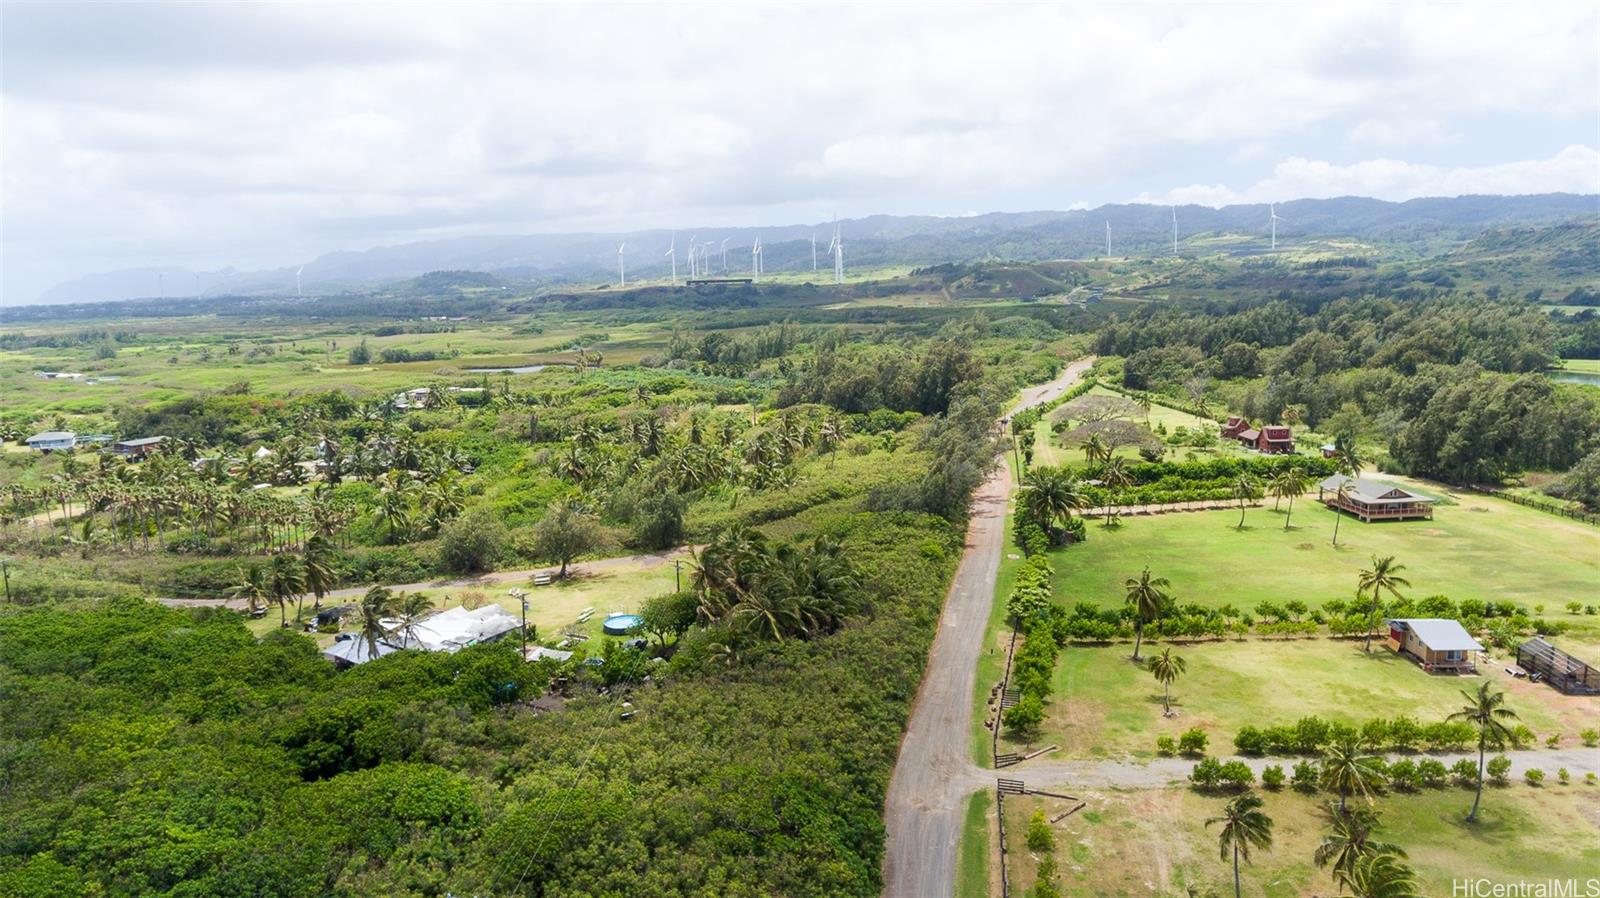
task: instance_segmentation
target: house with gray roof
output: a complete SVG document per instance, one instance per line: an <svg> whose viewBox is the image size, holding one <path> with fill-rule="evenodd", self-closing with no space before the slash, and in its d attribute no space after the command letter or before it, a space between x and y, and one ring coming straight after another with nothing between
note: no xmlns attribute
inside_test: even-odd
<svg viewBox="0 0 1600 898"><path fill-rule="evenodd" d="M1428 672L1476 673L1477 655L1485 648L1473 638L1458 621L1451 619L1393 619L1388 621L1388 645L1394 652L1411 657Z"/></svg>
<svg viewBox="0 0 1600 898"><path fill-rule="evenodd" d="M1433 499L1412 493L1396 485L1366 478L1352 478L1342 474L1334 474L1318 484L1318 499L1331 509L1348 513L1365 522L1383 520L1432 519Z"/></svg>

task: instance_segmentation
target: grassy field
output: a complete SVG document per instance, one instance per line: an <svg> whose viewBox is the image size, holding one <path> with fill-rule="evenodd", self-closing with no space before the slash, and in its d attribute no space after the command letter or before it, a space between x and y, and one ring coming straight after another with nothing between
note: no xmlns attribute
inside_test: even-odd
<svg viewBox="0 0 1600 898"><path fill-rule="evenodd" d="M1595 839L1600 788L1578 784L1535 788L1518 783L1486 792L1481 822L1471 827L1462 821L1473 797L1470 791L1455 788L1379 799L1384 837L1407 849L1423 895L1449 896L1453 879L1487 877L1495 883L1590 877L1600 866L1600 839ZM1226 798L1200 795L1185 788L1150 791L1089 793L1082 796L1089 806L1055 825L1058 886L1069 896L1127 896L1232 894L1231 867L1218 857L1215 826L1207 830L1203 820L1219 813ZM1325 829L1315 798L1287 791L1263 794L1266 814L1274 820L1272 849L1253 853L1253 863L1243 868L1243 894L1275 898L1337 894L1332 878L1310 861ZM1051 816L1073 806L1059 799L1030 796L1006 800L1012 892L1019 895L1033 884L1036 865L1025 844L1025 825L1036 808Z"/></svg>
<svg viewBox="0 0 1600 898"><path fill-rule="evenodd" d="M1083 463L1083 454L1077 445L1064 445L1059 436L1054 433L1048 413L1035 425L1034 464L1052 466L1068 463ZM1192 430L1199 428L1216 431L1218 423L1176 409L1153 404L1146 419L1142 410L1132 419L1137 423L1144 424L1153 430L1158 426L1164 426L1169 435L1180 426ZM1211 458L1225 456L1246 456L1255 454L1231 440L1223 440L1210 447L1201 449L1186 447L1167 447L1168 459ZM1141 461L1137 446L1117 447L1112 457L1123 458L1132 463ZM1084 395L1124 398L1123 394L1097 385Z"/></svg>
<svg viewBox="0 0 1600 898"><path fill-rule="evenodd" d="M1373 555L1395 555L1412 586L1405 593L1419 597L1440 594L1456 599L1510 600L1555 610L1571 600L1593 600L1600 577L1600 529L1495 499L1462 494L1452 497L1459 503L1436 508L1434 520L1364 524L1347 516L1339 526L1339 546L1330 545L1336 514L1307 499L1297 501L1290 531L1283 530L1284 517L1267 506L1247 512L1245 531L1233 529L1239 513L1228 511L1183 513L1125 519L1118 529L1091 524L1086 543L1053 553L1055 597L1059 603L1090 602L1107 607L1123 604L1123 581L1146 567L1171 581L1170 594L1179 602L1216 606L1231 603L1247 611L1259 602L1299 599L1314 607L1327 600L1352 598L1359 573Z"/></svg>
<svg viewBox="0 0 1600 898"><path fill-rule="evenodd" d="M648 598L674 591L675 567L669 559L649 562L632 561L596 572L580 574L547 586L533 587L530 582L489 584L481 587L462 587L416 590L432 599L438 610L459 606L467 595L475 593L515 614L521 614L518 603L507 591L514 586L522 587L529 597L528 623L536 629L539 643L554 644L563 632L578 632L595 639L602 635L601 626L608 613L636 611ZM267 616L251 623L251 630L264 634L279 626L279 613L271 608ZM596 610L588 622L580 625L577 620L582 610L591 607ZM318 637L319 644L332 644L334 634L323 634ZM346 619L345 631L359 626L358 622ZM343 599L334 604L353 603L355 599Z"/></svg>
<svg viewBox="0 0 1600 898"><path fill-rule="evenodd" d="M1581 373L1600 374L1600 359L1563 359L1557 367L1562 370Z"/></svg>
<svg viewBox="0 0 1600 898"><path fill-rule="evenodd" d="M1376 642L1371 653L1363 653L1360 641L1252 639L1176 646L1174 651L1187 662L1187 672L1172 687L1176 717L1163 718L1160 686L1148 672L1130 662L1131 646L1072 647L1062 650L1055 676L1055 696L1049 704L1042 734L1032 745L1061 745L1054 758L1153 756L1155 738L1198 727L1208 732L1211 755L1233 755L1233 737L1241 727L1286 724L1308 714L1356 724L1375 717L1412 716L1424 723L1439 721L1464 703L1460 691L1476 689L1480 678L1431 675ZM1562 732L1571 746L1578 731L1593 724L1595 702L1506 676L1500 665L1485 665L1484 675L1508 693L1508 705L1541 737ZM1021 748L1023 742L1002 734L1002 747ZM1147 644L1146 655L1161 649Z"/></svg>

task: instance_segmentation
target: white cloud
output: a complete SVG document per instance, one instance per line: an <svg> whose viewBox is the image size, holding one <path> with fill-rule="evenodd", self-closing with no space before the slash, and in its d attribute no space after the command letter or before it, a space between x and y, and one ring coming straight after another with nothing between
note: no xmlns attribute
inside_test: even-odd
<svg viewBox="0 0 1600 898"><path fill-rule="evenodd" d="M1288 199L1363 196L1399 201L1421 197L1477 194L1600 193L1600 153L1593 147L1574 145L1547 159L1518 161L1485 166L1444 167L1379 158L1343 165L1292 156L1276 164L1271 176L1238 191L1223 184L1182 186L1159 194L1143 193L1134 202L1197 204L1216 207L1236 203L1280 202Z"/></svg>
<svg viewBox="0 0 1600 898"><path fill-rule="evenodd" d="M806 208L847 215L960 208L1042 208L1109 201L1152 185L1195 182L1171 196L1210 204L1282 190L1280 196L1589 186L1600 101L1594 6L1429 5L892 5L451 5L138 4L10 4L2 38L4 301L89 270L155 264L286 264L323 251L447 234L658 226L697 220L753 223ZM1367 163L1312 162L1353 146Z"/></svg>

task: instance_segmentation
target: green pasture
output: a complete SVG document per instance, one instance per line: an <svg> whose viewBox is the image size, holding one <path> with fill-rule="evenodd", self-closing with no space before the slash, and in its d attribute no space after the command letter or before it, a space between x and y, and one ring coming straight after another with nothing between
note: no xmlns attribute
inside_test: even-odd
<svg viewBox="0 0 1600 898"><path fill-rule="evenodd" d="M1284 515L1273 510L1272 503L1246 511L1244 531L1237 530L1238 511L1191 512L1124 518L1118 527L1090 524L1087 543L1053 551L1055 600L1067 604L1084 601L1109 608L1124 603L1123 581L1146 568L1171 582L1170 593L1177 602L1216 606L1231 603L1247 611L1259 602L1299 599L1314 608L1330 599L1351 599L1360 573L1374 555L1392 555L1406 567L1407 594L1421 597L1442 594L1454 599L1509 600L1554 610L1573 600L1594 601L1600 577L1600 528L1491 498L1462 494L1457 504L1437 506L1433 521L1363 523L1347 516L1339 523L1339 546L1331 544L1337 514L1315 503L1314 494L1296 501L1290 529L1284 530Z"/></svg>

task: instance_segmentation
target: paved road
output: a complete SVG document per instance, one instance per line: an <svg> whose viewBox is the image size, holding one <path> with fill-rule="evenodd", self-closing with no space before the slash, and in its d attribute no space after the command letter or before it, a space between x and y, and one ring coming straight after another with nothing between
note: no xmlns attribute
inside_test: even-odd
<svg viewBox="0 0 1600 898"><path fill-rule="evenodd" d="M967 795L993 780L993 774L975 767L968 756L976 666L994 595L995 581L1004 542L1004 512L1012 481L1008 466L999 465L975 495L965 550L944 605L937 632L889 786L885 808L886 840L883 895L895 898L934 898L952 895L957 853ZM1056 380L1025 390L1009 414L1057 397L1080 378L1093 359L1071 363Z"/></svg>
<svg viewBox="0 0 1600 898"><path fill-rule="evenodd" d="M513 583L524 583L539 573L555 574L560 566L536 568L493 572L474 578L442 579L422 582L388 585L390 589L396 591L414 591L445 588L478 588ZM649 569L670 562L677 558L687 558L688 546L667 551L609 558L569 565L569 573L578 576L639 564ZM242 610L247 604L241 599L208 598L204 599L158 598L159 603L174 607L225 607ZM334 590L324 596L324 601L358 598L364 595L369 587L365 585Z"/></svg>

